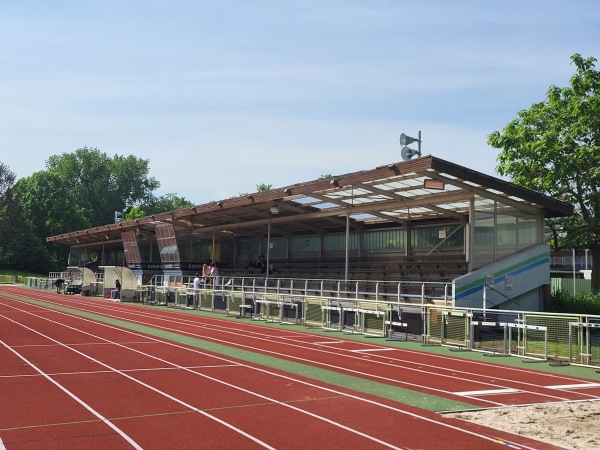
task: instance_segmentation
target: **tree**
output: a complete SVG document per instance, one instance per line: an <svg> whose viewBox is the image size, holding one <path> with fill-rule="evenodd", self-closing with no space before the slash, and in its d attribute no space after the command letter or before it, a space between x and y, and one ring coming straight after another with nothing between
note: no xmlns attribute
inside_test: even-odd
<svg viewBox="0 0 600 450"><path fill-rule="evenodd" d="M52 270L56 270L56 262L33 231L24 206L17 192L17 188L14 184L17 176L4 164L0 162L0 267L42 273Z"/></svg>
<svg viewBox="0 0 600 450"><path fill-rule="evenodd" d="M269 191L273 189L273 187L271 184L267 184L261 183L256 186L257 190L257 192L264 192Z"/></svg>
<svg viewBox="0 0 600 450"><path fill-rule="evenodd" d="M168 193L157 198L150 199L149 203L141 206L140 208L144 211L146 216L158 213L171 211L179 209L188 208L194 206L191 202L182 197L178 197L175 193ZM130 218L128 214L126 218Z"/></svg>
<svg viewBox="0 0 600 450"><path fill-rule="evenodd" d="M488 144L500 150L497 168L499 174L511 177L514 183L546 194L574 205L575 215L551 221L556 247L584 246L590 250L593 264L592 277L592 290L600 292L600 73L595 68L596 59L592 57L585 59L578 53L570 57L576 68L576 73L570 78L570 86L561 88L554 86L550 87L545 101L533 104L529 109L518 112L518 117L505 126L502 132L494 131L488 138Z"/></svg>
<svg viewBox="0 0 600 450"><path fill-rule="evenodd" d="M3 163L0 163L0 208L4 204L7 197L9 191L14 184L16 177L15 173L10 170L8 166Z"/></svg>
<svg viewBox="0 0 600 450"><path fill-rule="evenodd" d="M43 244L40 238L33 232L26 209L18 195L13 195L17 189L11 189L0 212L1 219L0 224L0 267L39 273L53 271L57 269L56 261Z"/></svg>
<svg viewBox="0 0 600 450"><path fill-rule="evenodd" d="M34 233L43 238L75 230L89 228L90 224L81 208L77 203L73 194L66 184L64 180L55 173L46 171L35 172L31 177L20 179L15 188L16 193L28 214Z"/></svg>
<svg viewBox="0 0 600 450"><path fill-rule="evenodd" d="M256 185L257 192L264 192L269 191L273 189L273 186L270 184L261 183ZM251 194L250 193L244 192L240 192L237 196L233 196L230 198L242 197L246 197Z"/></svg>
<svg viewBox="0 0 600 450"><path fill-rule="evenodd" d="M67 247L46 244L46 237L75 230L113 223L115 211L129 210L126 219L193 206L190 201L171 193L157 198L152 194L160 185L156 179L148 176L149 162L132 156L125 157L117 155L111 158L98 150L85 147L71 153L51 156L46 163L47 170L34 173L31 177L22 179L14 186L15 176L4 164L0 163L0 232L0 266L43 272L56 270L57 266L66 267L69 251Z"/></svg>
<svg viewBox="0 0 600 450"><path fill-rule="evenodd" d="M66 267L69 253L69 249L63 246L46 243L46 237L64 233L74 230L89 228L90 224L84 213L83 209L78 205L72 192L68 187L65 181L54 172L40 171L27 178L20 179L14 189L15 196L19 201L24 211L24 218L31 227L31 232L37 237L39 242L46 247L52 258L62 267Z"/></svg>
<svg viewBox="0 0 600 450"><path fill-rule="evenodd" d="M145 210L140 207L132 207L125 215L124 221L125 220L135 220L141 218L142 218L148 215Z"/></svg>
<svg viewBox="0 0 600 450"><path fill-rule="evenodd" d="M149 161L137 158L133 156L124 157L116 155L111 159L106 153L101 153L98 149L83 147L74 152L51 156L46 164L47 170L56 174L65 181L68 188L72 193L76 202L85 212L91 226L97 226L114 222L114 211L121 211L128 206L136 206L145 202L152 198L152 192L161 185L155 178L148 176L149 170Z"/></svg>

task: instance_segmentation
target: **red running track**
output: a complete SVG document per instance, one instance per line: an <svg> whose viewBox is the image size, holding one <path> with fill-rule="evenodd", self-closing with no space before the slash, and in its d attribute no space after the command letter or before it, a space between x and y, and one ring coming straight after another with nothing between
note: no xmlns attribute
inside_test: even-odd
<svg viewBox="0 0 600 450"><path fill-rule="evenodd" d="M204 317L202 319L184 312L158 310L146 307L137 308L131 305L86 300L79 297L67 297L66 301L71 307L98 314L196 338L335 371L459 401L467 401L475 406L488 407L549 402L583 400L594 400L600 398L600 384L581 378L499 365L369 343L312 334L289 328L270 328L250 323Z"/></svg>
<svg viewBox="0 0 600 450"><path fill-rule="evenodd" d="M453 420L419 409L236 360L194 348L147 336L0 295L0 335L1 381L0 438L6 448L129 448L208 448L238 447L297 448L315 447L330 448L439 448L443 441L443 448L495 448L500 444L514 448L554 448L545 444ZM108 308L103 314L126 315L137 309L138 321L149 321L157 311L77 297L66 297L34 291L16 291L3 288L2 292L37 298L89 311ZM233 322L166 311L160 312L173 323L184 319L220 327ZM182 322L180 333L187 333L192 324ZM349 364L354 360L342 352L339 357ZM253 324L232 323L236 326L254 328ZM288 333L292 330L266 330ZM154 318L158 324L165 318Z"/></svg>

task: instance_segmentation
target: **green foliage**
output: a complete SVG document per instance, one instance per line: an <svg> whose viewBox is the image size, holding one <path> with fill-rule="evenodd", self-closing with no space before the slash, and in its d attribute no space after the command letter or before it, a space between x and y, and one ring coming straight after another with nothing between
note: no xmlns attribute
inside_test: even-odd
<svg viewBox="0 0 600 450"><path fill-rule="evenodd" d="M45 171L34 173L31 177L20 179L15 188L16 195L27 213L34 232L37 236L46 237L80 229L89 228L90 224L82 209L77 203L73 194L64 181L57 174Z"/></svg>
<svg viewBox="0 0 600 450"><path fill-rule="evenodd" d="M261 183L256 185L257 192L262 192L269 191L273 189L273 186L270 184L268 184ZM229 198L246 197L252 194L245 192L240 192L237 196L233 196Z"/></svg>
<svg viewBox="0 0 600 450"><path fill-rule="evenodd" d="M73 231L108 224L114 222L114 212L132 208L125 218L132 219L155 213L193 206L189 201L172 193L156 198L152 192L160 186L157 180L149 176L149 161L130 156L118 156L110 157L97 149L84 147L72 153L51 156L46 163L46 170L38 172L14 185L15 176L4 164L0 163L0 267L16 270L35 271L46 273L66 268L70 248L46 243L46 237Z"/></svg>
<svg viewBox="0 0 600 450"><path fill-rule="evenodd" d="M13 186L16 178L16 175L5 164L0 162L0 207L4 205L10 190Z"/></svg>
<svg viewBox="0 0 600 450"><path fill-rule="evenodd" d="M271 184L267 184L261 183L256 186L257 190L257 192L263 192L272 190L273 186Z"/></svg>
<svg viewBox="0 0 600 450"><path fill-rule="evenodd" d="M125 214L125 220L135 220L144 217L148 215L141 207L132 207L130 211Z"/></svg>
<svg viewBox="0 0 600 450"><path fill-rule="evenodd" d="M114 222L114 211L122 211L127 206L134 206L146 202L152 198L152 192L161 185L155 178L148 176L149 168L149 161L137 158L133 156L124 157L116 155L112 158L96 149L84 147L77 150L73 153L67 153L51 156L46 164L48 172L54 174L64 181L68 190L72 193L75 201L84 212L92 227Z"/></svg>
<svg viewBox="0 0 600 450"><path fill-rule="evenodd" d="M17 270L0 269L0 284L11 284L15 283L20 284L24 284L27 277L44 278L48 277L48 273L40 274L42 273L35 273L27 271Z"/></svg>
<svg viewBox="0 0 600 450"><path fill-rule="evenodd" d="M500 174L510 176L514 183L575 205L575 214L570 217L548 221L552 234L552 241L555 247L585 247L591 250L593 262L592 287L594 291L600 291L600 73L595 68L596 58L584 59L577 53L571 57L577 72L570 78L570 86L562 88L551 86L548 91L546 100L532 105L528 110L524 110L500 132L496 131L489 135L488 142L491 146L500 150L497 169Z"/></svg>
<svg viewBox="0 0 600 450"><path fill-rule="evenodd" d="M579 293L576 295L570 294L561 289L553 293L552 298L552 310L548 312L566 313L587 314L600 315L600 294L596 293Z"/></svg>
<svg viewBox="0 0 600 450"><path fill-rule="evenodd" d="M44 272L57 271L58 267L57 263L37 236L30 232L20 233L5 247L0 260L0 264L4 267L19 270L24 270L36 272Z"/></svg>
<svg viewBox="0 0 600 450"><path fill-rule="evenodd" d="M56 270L57 265L54 257L43 244L41 239L35 235L29 220L27 213L18 197L10 196L1 212L2 220L0 224L0 267L16 270L24 270L38 272L45 272Z"/></svg>
<svg viewBox="0 0 600 450"><path fill-rule="evenodd" d="M149 203L141 206L136 212L136 214L143 213L141 217L163 212L173 211L178 209L189 208L194 206L191 202L182 197L179 197L175 194L169 193L159 197L150 199ZM129 220L140 217L130 217L130 213L125 216Z"/></svg>

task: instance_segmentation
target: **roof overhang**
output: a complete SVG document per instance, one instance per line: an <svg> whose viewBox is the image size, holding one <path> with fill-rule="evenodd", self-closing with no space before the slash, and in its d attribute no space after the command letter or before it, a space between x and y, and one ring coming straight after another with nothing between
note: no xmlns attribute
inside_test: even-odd
<svg viewBox="0 0 600 450"><path fill-rule="evenodd" d="M290 236L299 234L343 232L348 224L353 229L365 229L386 226L406 226L410 224L456 220L466 221L473 201L476 209L488 209L497 203L544 217L559 217L573 214L573 206L491 176L430 156L381 166L374 169L334 176L251 194L247 196L226 199L137 219L67 233L47 238L48 242L72 246L99 245L120 241L122 232L132 230L141 233L153 234L157 224L168 223L173 225L178 236L206 238L216 233L221 237L236 238L266 236L268 228L271 236Z"/></svg>

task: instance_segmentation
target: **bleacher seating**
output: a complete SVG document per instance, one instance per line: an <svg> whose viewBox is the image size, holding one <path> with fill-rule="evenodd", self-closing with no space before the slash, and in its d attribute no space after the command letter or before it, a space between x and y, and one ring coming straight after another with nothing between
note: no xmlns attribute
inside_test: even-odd
<svg viewBox="0 0 600 450"><path fill-rule="evenodd" d="M300 295L305 292L315 295L333 296L338 294L342 297L356 299L379 299L392 301L399 299L404 302L422 302L423 295L429 298L443 298L448 284L455 278L468 272L468 265L464 255L448 254L410 256L394 255L350 261L347 282L345 282L345 265L343 260L309 260L280 262L274 261L275 271L269 277L268 283L273 285L268 289L277 290L277 279L294 279L292 293ZM222 275L240 277L264 277L260 273L244 270L229 269L220 271ZM399 282L402 288L398 289Z"/></svg>
<svg viewBox="0 0 600 450"><path fill-rule="evenodd" d="M348 280L409 281L430 281L447 282L468 272L468 266L464 255L428 255L426 256L397 256L357 261L352 261L348 268ZM270 276L277 278L326 279L341 280L345 279L345 268L344 261L335 260L325 261L305 260L275 263L275 270ZM257 275L251 271L238 271L231 271L230 275L242 276L247 275Z"/></svg>

